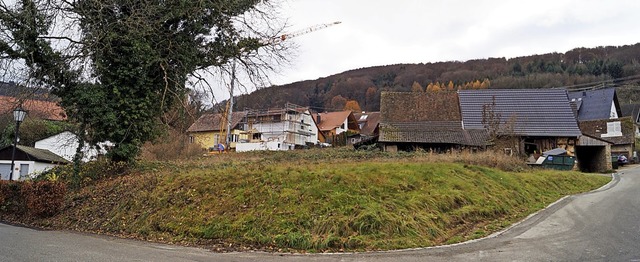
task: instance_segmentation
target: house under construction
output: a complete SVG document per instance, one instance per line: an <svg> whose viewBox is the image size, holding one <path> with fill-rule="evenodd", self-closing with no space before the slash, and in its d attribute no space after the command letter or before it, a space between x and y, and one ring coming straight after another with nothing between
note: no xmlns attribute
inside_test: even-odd
<svg viewBox="0 0 640 262"><path fill-rule="evenodd" d="M244 132L241 134L239 142L236 147L236 151L269 150L290 150L307 146L311 144L317 144L318 140L318 129L308 108L289 103L287 103L284 108L271 109L265 110L247 110L244 118L242 122Z"/></svg>

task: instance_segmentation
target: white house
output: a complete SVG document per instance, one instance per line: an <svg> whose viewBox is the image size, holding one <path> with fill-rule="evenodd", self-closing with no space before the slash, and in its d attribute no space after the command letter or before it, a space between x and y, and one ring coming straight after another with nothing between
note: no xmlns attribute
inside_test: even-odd
<svg viewBox="0 0 640 262"><path fill-rule="evenodd" d="M18 145L16 146L14 162L14 169L11 176L12 180L22 180L28 178L33 178L45 171L56 166L70 163L67 160L55 154L48 150ZM13 145L0 149L0 176L2 180L8 180L11 172L11 162L13 151Z"/></svg>
<svg viewBox="0 0 640 262"><path fill-rule="evenodd" d="M79 145L79 140L77 135L68 131L63 132L55 135L35 142L35 148L44 149L48 150L60 156L69 161L72 161L77 149ZM102 155L106 154L106 150L103 148L112 144L108 142L103 143L99 143L100 149L95 148L85 144L83 151L84 155L82 161L87 162L95 159L98 155Z"/></svg>
<svg viewBox="0 0 640 262"><path fill-rule="evenodd" d="M288 103L283 109L276 109L257 111L248 111L243 122L245 131L236 145L236 152L259 150L291 150L296 148L318 143L318 128L311 114L308 109Z"/></svg>

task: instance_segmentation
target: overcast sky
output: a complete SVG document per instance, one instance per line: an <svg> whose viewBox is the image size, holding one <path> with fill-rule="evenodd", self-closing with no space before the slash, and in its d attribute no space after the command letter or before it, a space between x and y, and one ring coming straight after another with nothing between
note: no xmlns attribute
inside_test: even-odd
<svg viewBox="0 0 640 262"><path fill-rule="evenodd" d="M553 52L565 52L577 47L591 47L613 45L630 45L640 42L640 0L539 0L533 1L503 0L304 0L288 0L282 5L283 16L287 18L292 32L313 25L338 21L343 23L290 39L299 46L296 57L292 59L292 65L273 78L275 85L323 77L357 68L402 63L420 63L500 57L508 58Z"/></svg>

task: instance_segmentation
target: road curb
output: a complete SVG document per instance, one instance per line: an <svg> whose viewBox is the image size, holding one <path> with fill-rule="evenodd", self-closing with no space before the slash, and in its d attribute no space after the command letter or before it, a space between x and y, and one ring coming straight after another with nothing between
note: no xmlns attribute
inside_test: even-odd
<svg viewBox="0 0 640 262"><path fill-rule="evenodd" d="M384 253L405 252L438 249L444 249L468 245L496 238L523 224L531 222L535 222L534 219L540 219L542 214L556 207L560 207L560 204L566 204L570 198L582 195L595 193L607 190L615 186L620 180L619 173L610 173L611 180L606 184L594 190L582 193L572 195L568 195L563 197L541 209L529 215L523 219L502 230L485 237L471 240L463 242L445 245L426 247L404 249L383 251L375 251L375 253ZM328 254L341 254L339 253L325 253Z"/></svg>

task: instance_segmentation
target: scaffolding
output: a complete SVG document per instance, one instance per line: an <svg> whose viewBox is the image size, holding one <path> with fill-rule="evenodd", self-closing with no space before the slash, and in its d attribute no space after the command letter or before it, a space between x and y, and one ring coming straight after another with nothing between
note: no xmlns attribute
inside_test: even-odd
<svg viewBox="0 0 640 262"><path fill-rule="evenodd" d="M248 110L241 124L243 125L244 135L241 139L241 142L250 142L248 143L278 141L289 147L304 146L309 142L315 142L310 140L314 134L312 126L314 122L308 108L290 103L286 103L284 108L279 108L263 110Z"/></svg>

